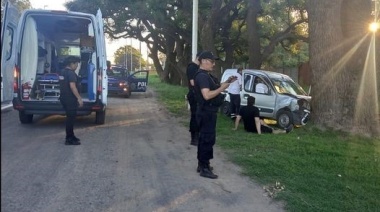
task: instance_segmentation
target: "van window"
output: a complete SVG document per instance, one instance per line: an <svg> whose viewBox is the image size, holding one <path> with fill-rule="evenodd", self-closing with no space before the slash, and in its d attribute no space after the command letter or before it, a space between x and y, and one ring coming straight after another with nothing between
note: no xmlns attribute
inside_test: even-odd
<svg viewBox="0 0 380 212"><path fill-rule="evenodd" d="M5 60L9 60L12 54L12 52L13 36L14 32L13 29L8 26L6 29L6 31L4 33L4 37L3 50L2 55L4 55Z"/></svg>
<svg viewBox="0 0 380 212"><path fill-rule="evenodd" d="M59 49L59 57L66 56L80 56L81 54L80 47L78 46L64 46Z"/></svg>

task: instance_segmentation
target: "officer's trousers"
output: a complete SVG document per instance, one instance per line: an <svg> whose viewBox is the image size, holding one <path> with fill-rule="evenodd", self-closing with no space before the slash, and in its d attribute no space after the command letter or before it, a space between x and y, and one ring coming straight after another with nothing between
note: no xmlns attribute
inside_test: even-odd
<svg viewBox="0 0 380 212"><path fill-rule="evenodd" d="M209 160L213 158L213 147L215 143L216 139L216 126L217 116L216 112L202 110L202 109L198 108L196 115L196 119L199 127L199 138L198 147L197 158L200 164L209 164Z"/></svg>

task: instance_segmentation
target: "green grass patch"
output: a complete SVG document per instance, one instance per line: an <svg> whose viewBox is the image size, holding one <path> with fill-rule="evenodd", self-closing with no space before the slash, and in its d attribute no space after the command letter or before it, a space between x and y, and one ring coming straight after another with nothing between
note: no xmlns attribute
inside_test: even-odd
<svg viewBox="0 0 380 212"><path fill-rule="evenodd" d="M380 211L380 139L366 138L348 135L344 133L328 131L320 131L311 125L295 129L291 133L278 135L270 134L259 135L245 132L241 123L237 131L232 131L233 122L227 117L219 113L217 127L217 145L225 151L232 162L242 167L243 173L267 188L279 188L278 190L272 189L275 199L286 201L286 210L291 211L369 211ZM158 76L153 76L153 80L149 79L151 84L159 94L160 99L172 113L185 118L189 116L183 96L187 93L187 88L160 83Z"/></svg>

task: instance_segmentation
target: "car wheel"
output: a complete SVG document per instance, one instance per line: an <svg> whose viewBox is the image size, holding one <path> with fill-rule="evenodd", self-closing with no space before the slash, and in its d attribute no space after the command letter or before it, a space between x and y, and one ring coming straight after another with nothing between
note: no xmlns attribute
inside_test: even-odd
<svg viewBox="0 0 380 212"><path fill-rule="evenodd" d="M284 129L288 128L292 123L293 125L293 120L292 113L290 111L284 110L280 110L277 115L277 124L280 128Z"/></svg>
<svg viewBox="0 0 380 212"><path fill-rule="evenodd" d="M104 111L100 111L96 112L96 116L95 121L96 124L101 125L105 123L105 113L106 115L105 109Z"/></svg>
<svg viewBox="0 0 380 212"><path fill-rule="evenodd" d="M226 115L226 116L230 116L230 103L226 101L225 101L220 108L220 112Z"/></svg>
<svg viewBox="0 0 380 212"><path fill-rule="evenodd" d="M25 112L23 111L19 111L19 119L22 124L27 124L32 123L33 119L33 114L25 114Z"/></svg>

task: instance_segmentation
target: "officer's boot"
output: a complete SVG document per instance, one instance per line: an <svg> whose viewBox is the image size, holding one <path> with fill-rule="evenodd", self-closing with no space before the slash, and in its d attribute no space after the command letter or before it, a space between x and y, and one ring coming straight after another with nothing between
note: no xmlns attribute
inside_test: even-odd
<svg viewBox="0 0 380 212"><path fill-rule="evenodd" d="M201 163L200 166L201 167L200 170L200 176L212 179L214 179L218 178L218 175L214 174L210 168L210 167L209 163Z"/></svg>
<svg viewBox="0 0 380 212"><path fill-rule="evenodd" d="M198 174L201 170L201 164L202 163L198 162L197 170ZM209 165L211 164L208 162L208 166L211 171L213 171L213 167Z"/></svg>
<svg viewBox="0 0 380 212"><path fill-rule="evenodd" d="M189 144L196 146L198 145L199 136L199 132L193 132L192 130L191 135L191 143Z"/></svg>

